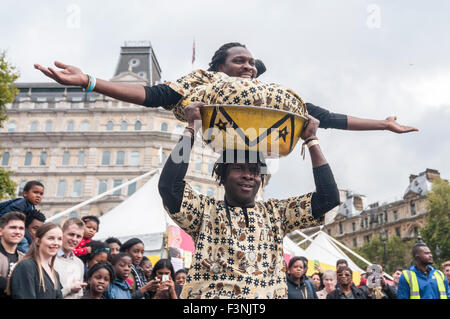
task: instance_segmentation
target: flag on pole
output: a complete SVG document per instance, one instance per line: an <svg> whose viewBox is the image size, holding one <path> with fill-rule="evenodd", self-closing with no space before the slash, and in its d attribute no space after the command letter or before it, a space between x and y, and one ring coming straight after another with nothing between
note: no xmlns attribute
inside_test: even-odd
<svg viewBox="0 0 450 319"><path fill-rule="evenodd" d="M192 64L194 63L195 59L195 39L194 37L193 44L192 59Z"/></svg>

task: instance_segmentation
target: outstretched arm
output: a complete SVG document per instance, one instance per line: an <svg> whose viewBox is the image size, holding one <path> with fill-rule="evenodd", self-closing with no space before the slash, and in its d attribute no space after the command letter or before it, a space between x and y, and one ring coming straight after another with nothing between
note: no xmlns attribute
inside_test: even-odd
<svg viewBox="0 0 450 319"><path fill-rule="evenodd" d="M306 103L308 113L320 121L319 128L330 128L348 130L388 130L397 133L406 133L414 131L418 131L418 129L410 126L402 125L396 122L397 118L396 116L392 116L388 117L384 120L365 119L338 113L332 113L325 109L310 103Z"/></svg>
<svg viewBox="0 0 450 319"><path fill-rule="evenodd" d="M119 100L131 103L142 105L146 98L146 93L143 85L126 84L108 81L96 78L96 85L94 91ZM51 67L46 68L38 64L34 64L34 67L50 78L63 85L68 85L79 86L85 88L88 84L88 75L82 72L79 68L56 61L54 62L55 66L62 70L57 70Z"/></svg>

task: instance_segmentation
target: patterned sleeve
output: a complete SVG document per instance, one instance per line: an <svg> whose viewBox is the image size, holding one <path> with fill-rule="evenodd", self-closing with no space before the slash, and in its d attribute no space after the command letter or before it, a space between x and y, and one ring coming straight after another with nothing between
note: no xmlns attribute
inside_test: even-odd
<svg viewBox="0 0 450 319"><path fill-rule="evenodd" d="M172 89L184 97L186 97L192 90L198 86L206 84L212 82L213 72L201 70L200 69L192 72L180 78L175 81L169 82L170 81L163 83L168 86Z"/></svg>
<svg viewBox="0 0 450 319"><path fill-rule="evenodd" d="M191 236L194 242L196 243L199 232L201 226L203 222L204 217L207 206L208 206L209 198L201 194L196 193L191 187L188 183L185 183L184 193L181 205L179 212L170 214L175 223L187 233Z"/></svg>
<svg viewBox="0 0 450 319"><path fill-rule="evenodd" d="M267 202L274 213L274 217L280 220L282 231L286 234L295 230L307 228L324 224L324 216L316 219L312 214L311 201L313 193L309 193L304 195L281 200L271 199Z"/></svg>

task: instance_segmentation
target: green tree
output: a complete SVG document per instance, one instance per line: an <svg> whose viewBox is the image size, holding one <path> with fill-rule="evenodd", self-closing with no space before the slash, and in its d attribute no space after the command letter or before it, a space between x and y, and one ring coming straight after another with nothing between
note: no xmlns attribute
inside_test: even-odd
<svg viewBox="0 0 450 319"><path fill-rule="evenodd" d="M441 252L440 257L440 261L450 260L450 185L447 180L437 179L433 182L432 191L428 193L429 202L427 207L428 211L425 221L425 226L420 229L421 236L432 252L436 263L438 262L436 254L436 246L438 246Z"/></svg>
<svg viewBox="0 0 450 319"><path fill-rule="evenodd" d="M13 85L20 75L15 71L15 67L6 61L6 53L2 52L0 55L0 128L2 128L4 121L6 121L8 117L6 111L6 104L13 102L14 99L18 91ZM15 182L11 180L10 176L14 172L0 168L0 200L9 197L13 197L17 186Z"/></svg>
<svg viewBox="0 0 450 319"><path fill-rule="evenodd" d="M400 267L405 268L411 266L412 262L411 250L413 245L413 241L403 241L397 236L392 236L386 243L386 262L384 262L384 245L379 236L375 236L370 241L355 251L367 260L375 264L379 264L383 266L385 272L391 274L395 268ZM355 257L352 259L358 266L364 270L369 266Z"/></svg>

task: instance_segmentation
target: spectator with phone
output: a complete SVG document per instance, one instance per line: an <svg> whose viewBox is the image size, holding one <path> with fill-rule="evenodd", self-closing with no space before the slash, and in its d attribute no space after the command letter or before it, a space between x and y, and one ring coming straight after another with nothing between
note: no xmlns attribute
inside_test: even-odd
<svg viewBox="0 0 450 319"><path fill-rule="evenodd" d="M150 295L152 299L178 299L178 297L181 292L181 287L172 280L175 278L175 274L173 266L169 259L161 259L154 265L151 277L154 278L154 282L155 282L153 290L150 291Z"/></svg>

